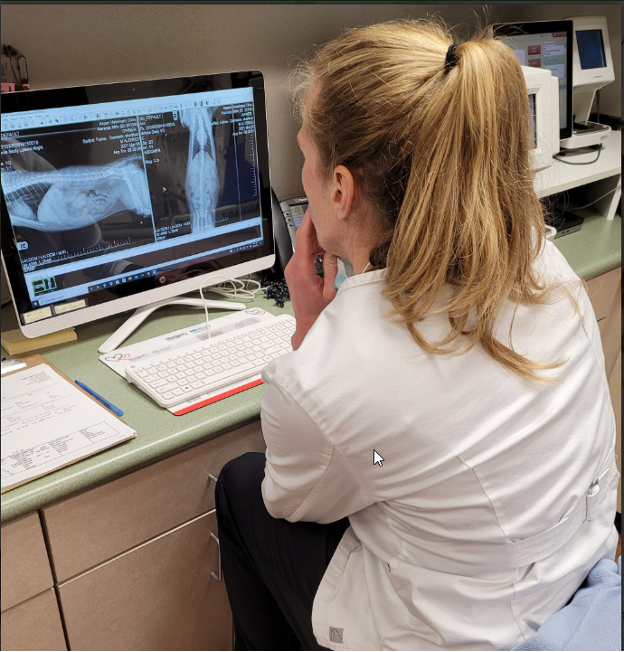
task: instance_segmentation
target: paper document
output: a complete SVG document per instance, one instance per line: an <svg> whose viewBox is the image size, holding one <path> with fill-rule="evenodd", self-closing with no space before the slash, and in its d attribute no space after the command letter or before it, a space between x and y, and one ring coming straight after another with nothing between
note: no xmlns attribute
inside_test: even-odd
<svg viewBox="0 0 624 652"><path fill-rule="evenodd" d="M200 324L149 339L137 344L127 346L99 356L100 360L116 372L125 378L125 368L132 362L145 361L152 356L193 344L207 339L206 324L204 320ZM266 319L274 319L274 315L260 308L249 308L249 309L210 320L211 334L212 338L231 331L245 327ZM174 414L180 415L241 390L261 383L259 374L237 383L223 387L216 391L207 393L167 409Z"/></svg>
<svg viewBox="0 0 624 652"><path fill-rule="evenodd" d="M137 434L132 429L46 364L41 364L3 377L1 389L1 481L2 491L45 474L130 438Z"/></svg>

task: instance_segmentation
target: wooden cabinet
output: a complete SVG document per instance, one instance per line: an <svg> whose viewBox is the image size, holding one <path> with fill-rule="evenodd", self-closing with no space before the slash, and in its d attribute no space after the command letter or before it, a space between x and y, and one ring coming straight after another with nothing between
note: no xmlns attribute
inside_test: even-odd
<svg viewBox="0 0 624 652"><path fill-rule="evenodd" d="M49 562L38 512L5 526L1 530L2 565L1 582L1 650L67 650Z"/></svg>
<svg viewBox="0 0 624 652"><path fill-rule="evenodd" d="M587 291L593 306L597 321L599 322L609 316L621 278L621 267L592 278L587 281Z"/></svg>
<svg viewBox="0 0 624 652"><path fill-rule="evenodd" d="M210 574L219 570L219 553L217 544L210 534L216 532L215 511L199 517L60 585L59 592L64 615L70 648L76 650L229 650L232 645L232 620L224 584Z"/></svg>
<svg viewBox="0 0 624 652"><path fill-rule="evenodd" d="M1 613L1 647L2 651L11 650L67 650L60 614L54 589L51 588Z"/></svg>
<svg viewBox="0 0 624 652"><path fill-rule="evenodd" d="M3 611L54 586L38 512L4 526L1 531L1 610Z"/></svg>
<svg viewBox="0 0 624 652"><path fill-rule="evenodd" d="M226 462L248 451L266 451L259 421L203 443L123 477L42 510L70 649L93 650L227 650L232 648L232 620L224 583L215 579L219 574L219 554L214 510L214 483L209 476L217 477Z"/></svg>
<svg viewBox="0 0 624 652"><path fill-rule="evenodd" d="M214 483L209 476L217 477L226 462L248 451L264 451L265 447L259 420L249 425L208 441L130 474L45 509L42 513L47 531L56 579L60 583L72 577L214 508Z"/></svg>

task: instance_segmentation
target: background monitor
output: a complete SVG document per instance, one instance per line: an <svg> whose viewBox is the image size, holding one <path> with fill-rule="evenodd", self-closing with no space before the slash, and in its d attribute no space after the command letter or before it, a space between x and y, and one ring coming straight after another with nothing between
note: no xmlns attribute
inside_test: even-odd
<svg viewBox="0 0 624 652"><path fill-rule="evenodd" d="M573 22L574 37L573 60L574 93L573 106L576 122L584 125L588 122L596 91L615 80L607 21L606 16L581 16L569 18Z"/></svg>
<svg viewBox="0 0 624 652"><path fill-rule="evenodd" d="M568 138L572 135L573 121L572 107L573 103L572 65L573 47L573 24L571 20L543 21L497 24L493 25L493 34L513 50L521 65L531 67L548 69L558 79L559 89L559 117L560 139Z"/></svg>
<svg viewBox="0 0 624 652"><path fill-rule="evenodd" d="M1 243L3 263L21 330L31 338L192 291L212 278L218 284L225 274L233 278L273 266L274 256L264 84L262 73L251 71L233 73L3 94L1 124Z"/></svg>

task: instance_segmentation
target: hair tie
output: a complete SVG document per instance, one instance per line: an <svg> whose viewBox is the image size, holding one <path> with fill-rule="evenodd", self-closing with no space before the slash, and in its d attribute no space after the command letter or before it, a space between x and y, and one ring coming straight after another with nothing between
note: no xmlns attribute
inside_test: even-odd
<svg viewBox="0 0 624 652"><path fill-rule="evenodd" d="M457 61L455 52L459 44L451 44L448 49L446 56L445 65L444 67L447 72L454 67Z"/></svg>

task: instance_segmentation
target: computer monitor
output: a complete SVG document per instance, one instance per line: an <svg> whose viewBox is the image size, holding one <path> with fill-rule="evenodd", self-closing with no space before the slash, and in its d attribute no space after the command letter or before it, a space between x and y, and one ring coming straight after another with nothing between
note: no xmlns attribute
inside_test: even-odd
<svg viewBox="0 0 624 652"><path fill-rule="evenodd" d="M573 106L575 117L575 122L586 125L588 121L596 91L614 80L615 76L611 52L607 21L606 16L580 16L568 19L573 23L574 40L573 55L573 73L574 77Z"/></svg>
<svg viewBox="0 0 624 652"><path fill-rule="evenodd" d="M552 75L558 78L559 90L559 119L560 139L568 138L572 135L573 121L573 89L572 85L573 63L573 24L571 20L559 20L557 21L541 21L497 24L493 25L493 35L511 48L521 64L528 67L543 68L551 71Z"/></svg>
<svg viewBox="0 0 624 652"><path fill-rule="evenodd" d="M525 66L521 66L525 79L528 97L530 124L530 144L529 161L531 170L538 172L552 165L554 155L559 152L559 97L558 80L548 70Z"/></svg>
<svg viewBox="0 0 624 652"><path fill-rule="evenodd" d="M11 93L2 96L1 135L1 257L21 330L28 337L39 336L180 295L214 283L269 268L275 261L273 236L264 83L260 71L244 72Z"/></svg>

